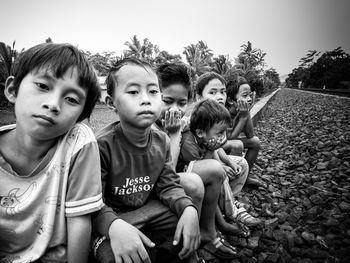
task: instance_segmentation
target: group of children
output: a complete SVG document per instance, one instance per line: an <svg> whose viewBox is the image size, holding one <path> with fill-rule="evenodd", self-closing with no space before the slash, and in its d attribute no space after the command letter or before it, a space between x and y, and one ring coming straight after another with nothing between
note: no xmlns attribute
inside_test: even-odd
<svg viewBox="0 0 350 263"><path fill-rule="evenodd" d="M0 262L88 262L163 262L206 262L195 253L199 247L222 259L229 259L237 256L236 248L226 241L221 232L246 237L250 234L248 226L260 225L261 220L250 215L246 210L247 205L238 201L236 197L247 182L260 186L265 186L259 179L250 177L249 172L256 159L260 146L259 139L254 135L249 111L253 100L248 82L226 83L222 76L212 72L201 75L196 83L197 101L192 112L188 113L187 107L191 96L191 79L185 64L164 64L155 70L148 62L134 58L120 60L111 70L106 80L107 90L106 104L116 112L117 120L94 134L89 127L80 121L89 118L100 95L100 90L94 70L82 53L76 47L66 44L44 43L29 49L21 54L15 65L14 75L7 79L5 85L5 95L15 106L16 124L0 127ZM245 137L239 137L243 130Z"/></svg>

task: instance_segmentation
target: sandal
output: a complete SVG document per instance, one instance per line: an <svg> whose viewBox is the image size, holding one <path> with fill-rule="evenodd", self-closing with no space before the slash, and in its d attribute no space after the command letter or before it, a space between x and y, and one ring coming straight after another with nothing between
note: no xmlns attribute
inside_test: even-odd
<svg viewBox="0 0 350 263"><path fill-rule="evenodd" d="M263 222L258 218L256 218L252 216L243 208L239 208L238 211L237 215L235 219L245 225L250 227L252 226L256 226L261 224Z"/></svg>
<svg viewBox="0 0 350 263"><path fill-rule="evenodd" d="M210 253L216 257L220 259L232 259L237 257L237 252L235 248L233 247L226 241L229 246L224 245L219 237L217 237L217 238L210 242L205 243L205 244L200 247Z"/></svg>
<svg viewBox="0 0 350 263"><path fill-rule="evenodd" d="M217 237L219 238L221 243L225 246L231 249L237 253L237 249L228 242L224 236L219 230L217 233Z"/></svg>
<svg viewBox="0 0 350 263"><path fill-rule="evenodd" d="M235 219L231 218L227 219L227 225L228 223L229 227L222 228L219 230L223 232L226 234L231 236L235 236L245 238L249 237L251 233L249 228L245 225Z"/></svg>
<svg viewBox="0 0 350 263"><path fill-rule="evenodd" d="M239 201L237 200L235 200L234 203L237 208L245 208L246 210L250 209L250 205Z"/></svg>

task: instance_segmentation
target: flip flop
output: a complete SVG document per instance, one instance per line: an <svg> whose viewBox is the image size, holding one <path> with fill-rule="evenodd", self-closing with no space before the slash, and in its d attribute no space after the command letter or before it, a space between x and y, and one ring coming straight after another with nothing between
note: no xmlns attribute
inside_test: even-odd
<svg viewBox="0 0 350 263"><path fill-rule="evenodd" d="M204 244L199 247L210 253L216 257L220 259L232 259L237 257L237 252L235 248L233 247L226 241L229 246L226 246L226 245L222 243L222 239L218 237L216 239L210 242L208 242Z"/></svg>

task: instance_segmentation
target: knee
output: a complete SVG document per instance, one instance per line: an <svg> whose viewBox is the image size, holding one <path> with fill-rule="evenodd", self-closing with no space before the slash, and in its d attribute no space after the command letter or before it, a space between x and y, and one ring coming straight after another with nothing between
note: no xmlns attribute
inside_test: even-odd
<svg viewBox="0 0 350 263"><path fill-rule="evenodd" d="M198 175L194 173L186 173L186 178L181 177L181 183L183 186L187 195L191 197L194 201L201 201L204 197L205 190L203 182L199 175Z"/></svg>
<svg viewBox="0 0 350 263"><path fill-rule="evenodd" d="M210 174L210 178L213 183L215 183L222 184L224 180L226 177L225 171L222 164L218 161L213 159L209 159L205 161L208 161L208 173Z"/></svg>
<svg viewBox="0 0 350 263"><path fill-rule="evenodd" d="M231 147L231 152L235 153L239 153L242 154L244 150L244 145L242 141L238 140L234 140L233 142L232 140Z"/></svg>
<svg viewBox="0 0 350 263"><path fill-rule="evenodd" d="M261 149L261 144L260 139L256 136L255 136L250 139L251 141L252 148L259 150Z"/></svg>

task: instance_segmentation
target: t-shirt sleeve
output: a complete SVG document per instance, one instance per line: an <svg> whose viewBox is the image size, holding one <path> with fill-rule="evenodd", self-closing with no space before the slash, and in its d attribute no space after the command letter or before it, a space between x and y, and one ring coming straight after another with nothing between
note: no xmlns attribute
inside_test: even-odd
<svg viewBox="0 0 350 263"><path fill-rule="evenodd" d="M93 221L93 230L94 234L99 235L103 235L108 237L108 232L109 228L113 221L117 219L118 217L111 207L105 205L96 216ZM105 193L110 164L111 160L110 146L110 142L102 136L98 139L99 153L100 151L101 170L102 192ZM103 193L103 198L105 195Z"/></svg>
<svg viewBox="0 0 350 263"><path fill-rule="evenodd" d="M96 140L91 130L86 126L81 126L79 132L77 132L75 140L76 144L76 148L72 157L70 164L67 188L65 213L67 217L79 216L97 211L103 207L101 182L100 171L100 163L98 147Z"/></svg>
<svg viewBox="0 0 350 263"><path fill-rule="evenodd" d="M186 163L187 164L191 161L196 160L200 160L201 158L200 151L199 153L199 148L196 142L191 135L192 134L188 131L186 132L184 132L182 136L181 146L180 155L182 162Z"/></svg>
<svg viewBox="0 0 350 263"><path fill-rule="evenodd" d="M171 210L175 212L180 217L185 208L190 205L194 206L191 197L187 196L183 188L180 184L180 177L175 171L172 165L172 162L170 148L170 143L169 139L166 135L166 153L164 166L157 182L157 194L162 201L169 206Z"/></svg>

